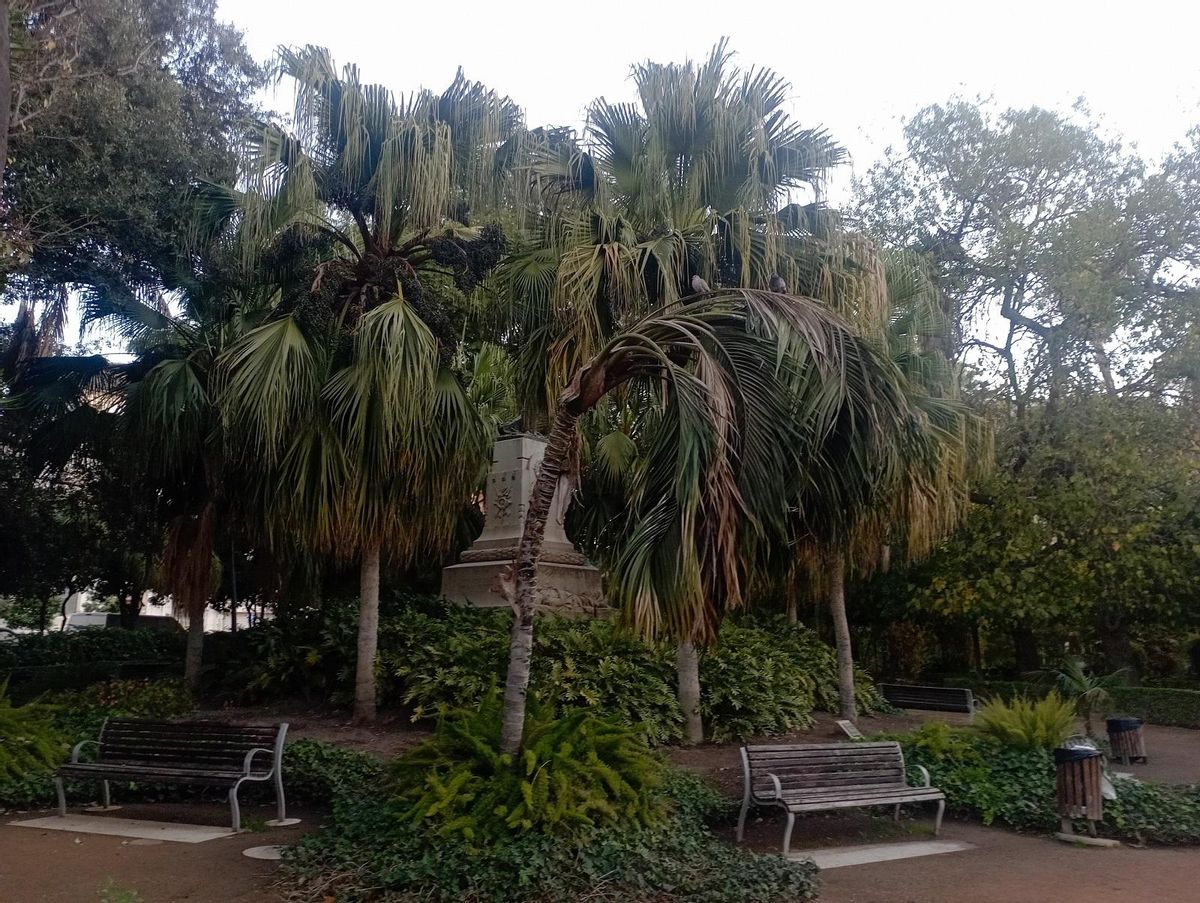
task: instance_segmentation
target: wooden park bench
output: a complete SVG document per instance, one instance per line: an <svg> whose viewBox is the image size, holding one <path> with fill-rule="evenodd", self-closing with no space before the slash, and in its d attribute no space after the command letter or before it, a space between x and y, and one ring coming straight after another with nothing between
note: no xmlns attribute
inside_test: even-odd
<svg viewBox="0 0 1200 903"><path fill-rule="evenodd" d="M113 779L151 783L187 784L227 788L233 831L240 831L239 787L245 782L274 781L279 821L286 819L282 772L282 756L287 723L270 726L243 726L206 722L160 722L112 717L104 722L98 740L84 740L73 748L69 762L61 767L55 779L60 815L66 816L66 800L63 779L100 779L105 809L110 805L109 781ZM89 745L99 747L93 761L80 761L81 750Z"/></svg>
<svg viewBox="0 0 1200 903"><path fill-rule="evenodd" d="M744 796L737 828L737 840L742 840L748 810L752 805L773 806L786 810L787 820L783 841L783 854L788 853L796 813L888 805L894 805L897 820L901 804L931 801L938 802L934 835L939 834L945 803L944 792L932 787L929 772L921 766L914 766L924 775L924 786L915 787L908 785L902 750L896 741L828 744L742 745L741 754L744 772Z"/></svg>
<svg viewBox="0 0 1200 903"><path fill-rule="evenodd" d="M972 721L976 707L972 690L965 688L961 688L909 685L905 684L879 684L879 689L886 701L897 708L945 712L957 712L967 714Z"/></svg>

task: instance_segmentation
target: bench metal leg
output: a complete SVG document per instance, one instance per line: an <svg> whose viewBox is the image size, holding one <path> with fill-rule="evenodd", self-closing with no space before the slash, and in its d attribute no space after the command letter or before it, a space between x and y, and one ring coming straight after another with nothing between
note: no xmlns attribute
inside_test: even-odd
<svg viewBox="0 0 1200 903"><path fill-rule="evenodd" d="M110 793L110 782L107 780L102 780L102 801L104 809L109 809L111 806Z"/></svg>
<svg viewBox="0 0 1200 903"><path fill-rule="evenodd" d="M787 856L790 849L790 842L795 820L795 814L788 810L787 815L787 821L783 841L783 855Z"/></svg>
<svg viewBox="0 0 1200 903"><path fill-rule="evenodd" d="M282 778L281 769L275 768L274 784L277 801L277 819L281 822L286 819L286 803Z"/></svg>
<svg viewBox="0 0 1200 903"><path fill-rule="evenodd" d="M228 795L231 813L231 823L233 832L240 832L241 828L240 823L240 810L237 795L238 787L236 784L230 788Z"/></svg>
<svg viewBox="0 0 1200 903"><path fill-rule="evenodd" d="M54 779L56 790L58 805L58 809L60 817L65 817L67 813L64 783L62 777L56 776Z"/></svg>
<svg viewBox="0 0 1200 903"><path fill-rule="evenodd" d="M744 799L741 808L737 825L736 839L739 843L743 840L744 830L746 820L750 804L748 799Z"/></svg>
<svg viewBox="0 0 1200 903"><path fill-rule="evenodd" d="M938 805L935 820L935 836L939 836L945 807L945 800L938 800Z"/></svg>
<svg viewBox="0 0 1200 903"><path fill-rule="evenodd" d="M894 821L899 823L901 819L901 804L896 804L894 812Z"/></svg>

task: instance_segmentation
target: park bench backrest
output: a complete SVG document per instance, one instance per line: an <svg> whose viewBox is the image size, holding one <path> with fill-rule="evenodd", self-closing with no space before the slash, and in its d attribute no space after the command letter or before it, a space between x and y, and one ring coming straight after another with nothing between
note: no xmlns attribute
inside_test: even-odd
<svg viewBox="0 0 1200 903"><path fill-rule="evenodd" d="M772 773L779 778L784 794L812 791L824 791L871 786L881 789L906 786L906 776L902 752L898 743L893 741L827 744L759 745L742 747L754 794L760 797L773 797L774 785L767 775Z"/></svg>
<svg viewBox="0 0 1200 903"><path fill-rule="evenodd" d="M153 766L182 767L212 771L241 771L247 754L254 748L273 750L272 761L263 756L255 762L255 771L266 771L280 757L285 726L243 726L203 722L183 723L111 718L106 721L100 735L98 761L106 763L134 763Z"/></svg>
<svg viewBox="0 0 1200 903"><path fill-rule="evenodd" d="M972 690L964 688L921 686L898 684L882 684L878 686L885 699L895 707L923 710L972 713L974 706Z"/></svg>

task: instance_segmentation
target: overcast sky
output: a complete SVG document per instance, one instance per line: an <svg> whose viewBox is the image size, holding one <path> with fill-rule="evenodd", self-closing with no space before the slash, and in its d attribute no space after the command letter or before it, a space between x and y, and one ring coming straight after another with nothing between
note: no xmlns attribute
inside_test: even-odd
<svg viewBox="0 0 1200 903"><path fill-rule="evenodd" d="M461 64L468 76L512 96L526 111L530 125L579 123L585 104L593 98L631 99L630 64L647 59L664 62L703 57L721 36L728 35L740 65L770 66L793 82L792 113L803 125L824 124L850 151L859 171L899 138L900 122L920 107L957 93L993 95L1000 103L1067 108L1082 95L1110 129L1123 133L1149 156L1158 156L1200 119L1200 2L1076 2L1065 0L919 3L781 0L709 3L654 0L577 3L513 0L418 3L389 0L220 0L219 15L243 29L250 51L264 59L280 44L315 43L329 47L338 63L356 62L368 80L381 82L398 91L446 87ZM286 90L277 97L279 106L291 104Z"/></svg>

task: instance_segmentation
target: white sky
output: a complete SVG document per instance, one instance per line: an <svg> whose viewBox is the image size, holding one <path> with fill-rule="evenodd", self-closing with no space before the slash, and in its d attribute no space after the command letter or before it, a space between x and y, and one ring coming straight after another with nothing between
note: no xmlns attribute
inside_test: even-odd
<svg viewBox="0 0 1200 903"><path fill-rule="evenodd" d="M859 0L720 2L665 0L615 0L575 4L537 0L463 0L441 4L379 0L219 0L219 16L240 26L255 57L267 58L277 45L314 43L329 47L338 63L357 62L365 78L404 92L420 87L445 88L461 64L467 75L511 96L526 109L529 125L576 125L591 98L632 99L629 65L649 58L661 62L704 57L721 35L728 35L741 65L770 66L793 82L793 115L804 125L824 124L851 152L856 170L866 169L888 144L898 142L901 120L925 104L942 100L954 93L994 95L999 103L1067 108L1081 95L1111 130L1121 132L1151 157L1157 157L1200 120L1200 2L1121 2L1058 0L994 2L929 0L916 4ZM291 104L286 85L275 102L283 108ZM848 172L837 183L848 185Z"/></svg>

